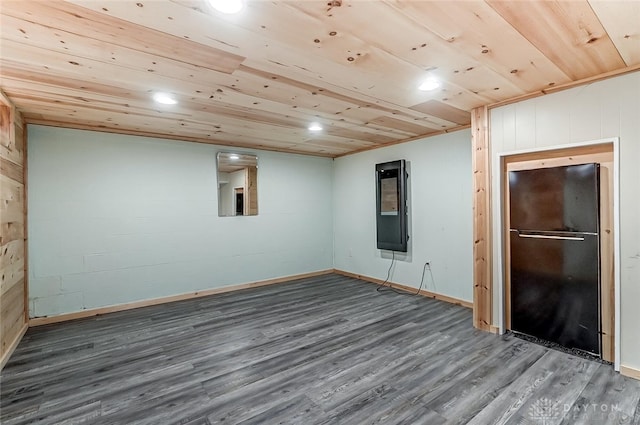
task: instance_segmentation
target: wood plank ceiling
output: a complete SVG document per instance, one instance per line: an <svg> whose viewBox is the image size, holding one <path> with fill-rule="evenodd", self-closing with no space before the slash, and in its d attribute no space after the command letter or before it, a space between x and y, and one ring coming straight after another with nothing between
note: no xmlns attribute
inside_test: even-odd
<svg viewBox="0 0 640 425"><path fill-rule="evenodd" d="M346 0L274 1L248 0L245 9L235 16L217 13L203 0L117 0L29 1L1 0L1 88L15 104L27 122L145 135L328 156L335 156L468 126L471 109L606 73L640 66L640 1L364 1ZM179 103L175 105L159 105L151 99L156 91L170 92ZM427 78L437 78L442 86L431 92L416 89ZM321 123L323 130L314 134L307 129L311 122Z"/></svg>

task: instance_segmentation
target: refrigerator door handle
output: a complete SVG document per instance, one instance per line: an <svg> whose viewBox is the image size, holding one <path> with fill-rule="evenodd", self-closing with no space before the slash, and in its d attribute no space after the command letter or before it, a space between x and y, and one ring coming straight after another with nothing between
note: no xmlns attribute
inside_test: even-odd
<svg viewBox="0 0 640 425"><path fill-rule="evenodd" d="M518 233L518 237L522 238L541 239L565 240L578 241L585 241L584 237L568 236L543 235L535 234L526 234Z"/></svg>

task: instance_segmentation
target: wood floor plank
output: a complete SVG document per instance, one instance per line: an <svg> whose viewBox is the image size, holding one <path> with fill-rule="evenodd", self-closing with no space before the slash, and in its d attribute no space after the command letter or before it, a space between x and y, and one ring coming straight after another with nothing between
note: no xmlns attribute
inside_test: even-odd
<svg viewBox="0 0 640 425"><path fill-rule="evenodd" d="M552 351L547 353L538 360L536 364L525 371L505 389L488 405L471 420L467 423L470 425L483 425L488 423L492 423L496 425L502 425L508 422L522 407L530 398L539 393L541 386L557 371L560 366L559 358L562 354Z"/></svg>
<svg viewBox="0 0 640 425"><path fill-rule="evenodd" d="M423 297L376 291L374 285L339 275L323 275L287 283L245 290L33 328L29 330L0 375L0 422L7 425L81 423L100 424L247 424L432 424L537 424L589 424L640 423L640 382L614 373L612 367L552 350L511 336L498 336L473 329L470 309ZM617 409L605 418L588 408Z"/></svg>
<svg viewBox="0 0 640 425"><path fill-rule="evenodd" d="M629 382L621 375L614 372L611 368L604 365L600 365L593 377L574 404L569 409L562 423L579 425L593 423L597 421L602 425L631 423L632 418L640 400L640 392L634 390L633 386L629 389Z"/></svg>

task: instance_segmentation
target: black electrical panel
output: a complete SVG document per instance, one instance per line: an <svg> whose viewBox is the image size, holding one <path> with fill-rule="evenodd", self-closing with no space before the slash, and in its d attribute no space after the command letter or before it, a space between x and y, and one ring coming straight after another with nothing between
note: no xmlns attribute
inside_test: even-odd
<svg viewBox="0 0 640 425"><path fill-rule="evenodd" d="M377 248L385 250L407 252L408 233L407 228L407 204L406 200L407 178L405 159L389 162L376 164L376 214Z"/></svg>

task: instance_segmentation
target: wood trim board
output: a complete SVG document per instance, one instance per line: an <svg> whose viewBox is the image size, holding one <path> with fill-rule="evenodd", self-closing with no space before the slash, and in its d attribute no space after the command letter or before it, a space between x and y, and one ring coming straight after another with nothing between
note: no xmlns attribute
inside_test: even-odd
<svg viewBox="0 0 640 425"><path fill-rule="evenodd" d="M7 348L0 359L0 371L2 370L8 361L22 339L29 327L28 323L24 323L24 324L11 343Z"/></svg>
<svg viewBox="0 0 640 425"><path fill-rule="evenodd" d="M487 109L492 109L507 105L512 104L531 99L554 93L585 85L635 72L640 71L640 64L630 66L579 80L557 85L538 91L515 97L501 101L489 104Z"/></svg>
<svg viewBox="0 0 640 425"><path fill-rule="evenodd" d="M620 373L624 376L626 376L635 379L640 380L640 370L626 366L621 366L620 369Z"/></svg>
<svg viewBox="0 0 640 425"><path fill-rule="evenodd" d="M265 280L199 291L192 292L171 296L139 301L128 303L64 314L54 316L31 318L29 321L29 326L39 326L68 321L122 311L179 301L219 294L264 286L289 282L295 280L318 276L333 273L332 269L319 271Z"/></svg>
<svg viewBox="0 0 640 425"><path fill-rule="evenodd" d="M469 308L473 308L473 303L471 302L425 290L420 290L418 294L422 296ZM334 269L334 272L341 275L380 285L386 281L364 275L354 273L336 269ZM391 284L394 288L411 293L417 293L417 288L393 282L385 282Z"/></svg>
<svg viewBox="0 0 640 425"><path fill-rule="evenodd" d="M28 148L27 143L28 141L27 126L23 119L23 172L24 194L23 206L24 222L25 223L24 228L24 320L26 325L28 325L29 317L29 266L28 243L29 239L28 234L28 173L27 166L28 154L27 152Z"/></svg>
<svg viewBox="0 0 640 425"><path fill-rule="evenodd" d="M473 229L473 295L474 299L473 308L473 323L476 328L489 332L492 324L492 275L491 252L492 248L491 191L491 178L489 132L489 115L487 107L479 107L472 110L472 127L473 205L474 216Z"/></svg>

